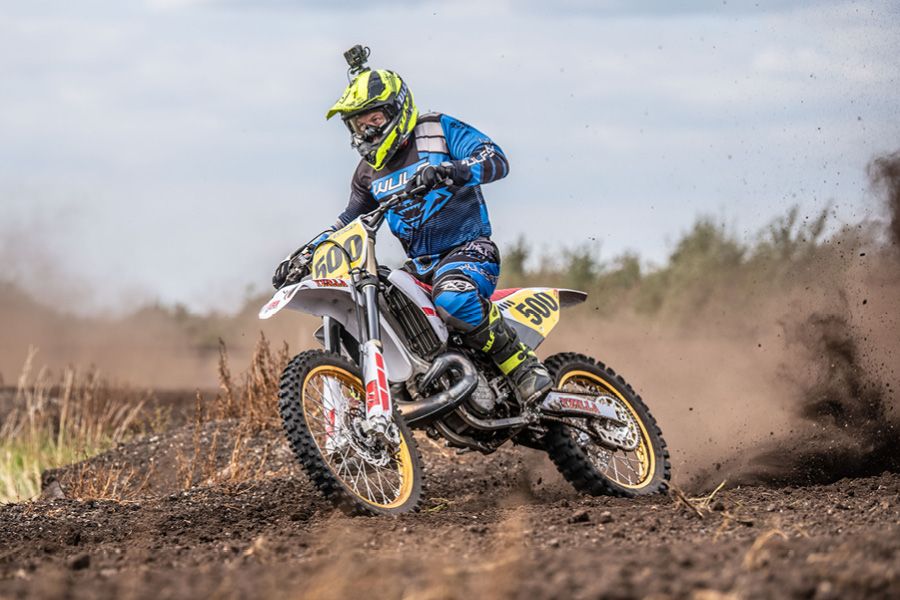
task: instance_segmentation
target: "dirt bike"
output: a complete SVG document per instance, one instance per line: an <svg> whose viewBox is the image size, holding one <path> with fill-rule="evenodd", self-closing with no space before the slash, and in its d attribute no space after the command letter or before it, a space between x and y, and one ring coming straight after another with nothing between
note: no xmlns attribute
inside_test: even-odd
<svg viewBox="0 0 900 600"><path fill-rule="evenodd" d="M289 255L289 278L258 314L266 320L285 308L313 314L323 319L316 337L325 348L298 353L285 368L280 381L279 407L289 444L316 488L350 514L399 514L417 510L423 499L423 467L412 429L423 429L426 435L464 451L493 452L507 441L546 451L562 475L580 492L631 497L665 491L670 475L669 455L660 430L640 396L614 370L587 356L574 353L557 353L544 361L556 385L537 405L522 408L507 380L489 358L463 346L460 336L449 331L431 301L430 288L407 272L379 266L375 256L376 234L389 210L401 203L417 201L424 188L394 195L317 244L311 242ZM535 349L558 323L561 308L584 302L588 294L575 290L537 287L497 290L491 298L525 343Z"/></svg>

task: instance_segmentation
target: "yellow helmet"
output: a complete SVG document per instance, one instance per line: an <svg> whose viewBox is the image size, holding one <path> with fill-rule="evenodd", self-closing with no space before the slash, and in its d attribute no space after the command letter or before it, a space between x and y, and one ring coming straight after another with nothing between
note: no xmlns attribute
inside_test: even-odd
<svg viewBox="0 0 900 600"><path fill-rule="evenodd" d="M339 113L351 133L351 144L376 171L382 169L415 128L418 112L411 93L399 75L391 71L380 70L366 70L357 75L346 89L341 97L327 112L326 120ZM357 127L354 117L380 108L384 111L387 122L380 127L367 127L363 130Z"/></svg>

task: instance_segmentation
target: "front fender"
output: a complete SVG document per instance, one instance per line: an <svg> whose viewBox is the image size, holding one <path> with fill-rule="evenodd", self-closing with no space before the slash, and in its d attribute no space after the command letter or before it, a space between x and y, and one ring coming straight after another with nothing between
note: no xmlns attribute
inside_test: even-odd
<svg viewBox="0 0 900 600"><path fill-rule="evenodd" d="M268 319L286 308L321 317L328 316L341 323L348 333L358 341L365 337L360 333L356 314L356 304L350 283L341 279L309 279L284 287L277 291L270 301L263 306L259 313L259 319ZM382 336L383 352L390 381L406 381L413 373L413 365L400 336L382 316L380 320Z"/></svg>
<svg viewBox="0 0 900 600"><path fill-rule="evenodd" d="M308 279L298 283L283 287L276 292L270 301L263 306L258 315L260 319L265 320L270 318L283 309L289 306L298 292L302 290L327 290L332 293L327 296L332 296L334 292L342 292L352 297L352 290L346 281L339 279ZM303 302L301 306L291 308L303 312L311 312L304 307L309 302Z"/></svg>

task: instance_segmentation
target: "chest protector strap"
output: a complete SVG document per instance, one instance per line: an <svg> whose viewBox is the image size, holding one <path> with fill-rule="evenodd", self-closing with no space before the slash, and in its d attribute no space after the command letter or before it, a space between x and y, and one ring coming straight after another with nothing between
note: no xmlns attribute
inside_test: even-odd
<svg viewBox="0 0 900 600"><path fill-rule="evenodd" d="M416 148L419 153L435 153L449 155L449 151L440 120L440 115L436 113L429 113L420 116L413 132L415 138Z"/></svg>

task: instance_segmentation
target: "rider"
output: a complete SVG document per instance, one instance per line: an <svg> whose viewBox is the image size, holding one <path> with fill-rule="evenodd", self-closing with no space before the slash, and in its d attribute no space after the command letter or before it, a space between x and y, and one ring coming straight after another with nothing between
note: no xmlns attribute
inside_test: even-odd
<svg viewBox="0 0 900 600"><path fill-rule="evenodd" d="M410 90L396 73L386 70L370 70L363 65L338 101L329 109L326 118L339 114L350 131L352 146L363 156L352 178L349 203L332 229L343 227L359 216L375 209L380 201L402 190L409 191L424 185L426 194L407 200L386 213L389 228L401 242L409 258L404 268L425 284L433 284L432 298L439 314L450 328L459 332L465 344L488 355L513 384L523 406L537 401L553 384L546 369L489 300L499 277L500 257L496 245L490 240L491 227L480 185L500 179L508 173L508 162L502 150L480 131L446 114L433 113L419 115ZM272 279L276 289L284 284L288 268L283 262Z"/></svg>

